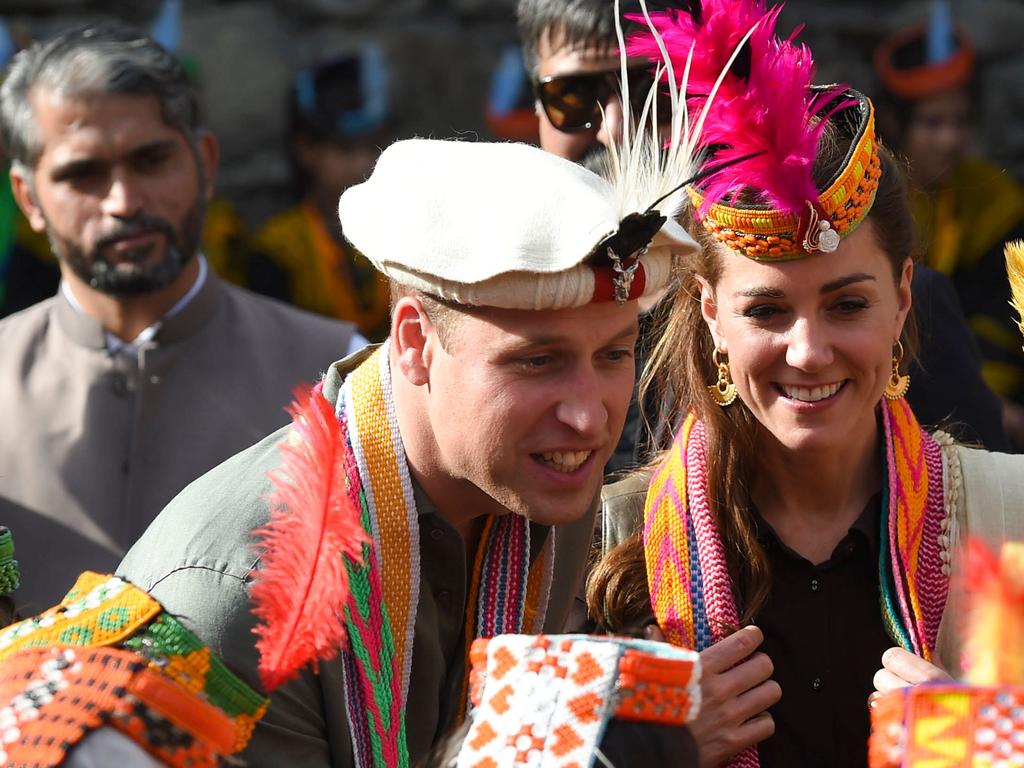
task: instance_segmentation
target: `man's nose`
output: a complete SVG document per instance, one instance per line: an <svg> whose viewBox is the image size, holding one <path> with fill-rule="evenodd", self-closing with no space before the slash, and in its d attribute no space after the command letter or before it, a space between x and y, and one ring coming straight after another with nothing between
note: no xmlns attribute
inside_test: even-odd
<svg viewBox="0 0 1024 768"><path fill-rule="evenodd" d="M110 216L118 218L130 218L141 211L143 198L140 188L128 173L122 172L115 172L112 176L102 206L103 212Z"/></svg>
<svg viewBox="0 0 1024 768"><path fill-rule="evenodd" d="M597 437L602 434L607 424L609 415L602 394L602 390L596 371L589 367L575 373L564 385L563 394L556 408L556 416L559 421L573 429L578 434L589 437Z"/></svg>
<svg viewBox="0 0 1024 768"><path fill-rule="evenodd" d="M623 122L623 110L621 101L618 94L613 93L603 105L604 116L595 138L605 147L609 147L613 142L617 145L621 142Z"/></svg>

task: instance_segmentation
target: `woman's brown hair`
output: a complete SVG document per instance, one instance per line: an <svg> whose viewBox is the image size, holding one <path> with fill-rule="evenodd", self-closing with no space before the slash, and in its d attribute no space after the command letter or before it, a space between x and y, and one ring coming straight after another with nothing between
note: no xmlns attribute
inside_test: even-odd
<svg viewBox="0 0 1024 768"><path fill-rule="evenodd" d="M711 360L714 344L701 312L699 276L715 287L722 271L721 245L700 231L703 246L693 258L680 264L676 288L640 383L641 401L653 391L667 422L676 428L690 411L703 422L707 437L707 476L709 503L722 541L742 624L750 623L763 606L772 585L768 559L756 536L747 481L751 474L760 425L740 399L724 409L713 400L706 387L716 380L716 369ZM606 555L593 569L586 585L589 612L611 633L633 625L651 616L642 536L638 532ZM877 242L890 260L897 285L913 245L913 227L903 176L894 157L883 146L878 147L883 172L869 216ZM851 138L838 136L839 130L827 130L820 145L814 173L820 189L825 187L843 165ZM904 327L903 344L909 358L913 356L916 338L911 312ZM660 463L660 457L649 467L653 472Z"/></svg>

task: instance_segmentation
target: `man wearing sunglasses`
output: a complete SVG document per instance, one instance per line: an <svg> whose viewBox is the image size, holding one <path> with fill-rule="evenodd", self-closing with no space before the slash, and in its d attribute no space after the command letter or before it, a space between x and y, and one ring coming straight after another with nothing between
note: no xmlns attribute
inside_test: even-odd
<svg viewBox="0 0 1024 768"><path fill-rule="evenodd" d="M621 70L616 29L615 4L610 0L518 0L517 17L524 62L533 80L539 121L539 139L541 149L581 164L598 173L603 170L608 144L620 139L623 115L619 83ZM605 469L609 474L641 464L645 458L646 442L642 436L643 415L634 395L630 405L622 437ZM639 58L627 68L630 98L634 115L640 115L652 82L649 62ZM634 0L620 0L620 13L640 12L639 3ZM641 336L646 335L651 322L650 314L643 312L640 317ZM660 119L668 119L671 107L660 100L656 111ZM636 360L638 374L643 361L638 353Z"/></svg>
<svg viewBox="0 0 1024 768"><path fill-rule="evenodd" d="M534 82L539 120L540 145L545 150L597 170L610 142L618 139L623 116L618 83L620 70L613 3L609 0L518 0L517 16L524 60ZM639 98L646 97L651 80L646 63L640 59L630 70L630 93ZM620 10L624 13L634 10L633 4L625 2Z"/></svg>

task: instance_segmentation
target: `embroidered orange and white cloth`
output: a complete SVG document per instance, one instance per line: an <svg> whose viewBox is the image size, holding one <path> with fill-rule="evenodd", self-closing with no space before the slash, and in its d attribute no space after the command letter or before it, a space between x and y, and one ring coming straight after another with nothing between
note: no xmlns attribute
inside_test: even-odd
<svg viewBox="0 0 1024 768"><path fill-rule="evenodd" d="M573 635L551 636L503 635L487 640L477 640L471 648L471 672L472 723L457 761L458 768L510 768L521 765L539 768L589 768L605 728L610 718L678 725L692 720L700 710L699 656L694 652L651 641Z"/></svg>
<svg viewBox="0 0 1024 768"><path fill-rule="evenodd" d="M1024 765L1024 688L1011 686L982 688L956 683L943 683L900 689L880 698L872 713L873 730L869 750L870 768L1010 768Z"/></svg>
<svg viewBox="0 0 1024 768"><path fill-rule="evenodd" d="M1005 542L998 555L978 537L967 540L965 564L961 568L957 590L967 596L968 607L965 614L964 681L941 681L889 691L877 699L871 711L872 732L869 744L869 764L871 768L1011 768L1024 765L1024 550L1024 542Z"/></svg>

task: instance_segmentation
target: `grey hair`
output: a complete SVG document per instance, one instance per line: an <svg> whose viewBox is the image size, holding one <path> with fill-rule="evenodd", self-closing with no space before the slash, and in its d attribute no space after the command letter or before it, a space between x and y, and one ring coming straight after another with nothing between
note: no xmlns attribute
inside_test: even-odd
<svg viewBox="0 0 1024 768"><path fill-rule="evenodd" d="M517 21L524 62L529 72L536 78L538 62L538 46L543 36L547 35L555 48L583 46L614 50L618 48L613 0L517 0ZM620 7L623 13L639 10L639 2L623 0Z"/></svg>
<svg viewBox="0 0 1024 768"><path fill-rule="evenodd" d="M34 169L43 148L31 102L32 90L43 87L60 96L75 98L103 95L152 95L158 99L164 123L182 132L195 151L200 123L198 99L184 69L174 56L153 40L136 29L122 24L105 22L74 28L47 42L36 43L16 55L0 90L0 137L13 165L29 171Z"/></svg>

